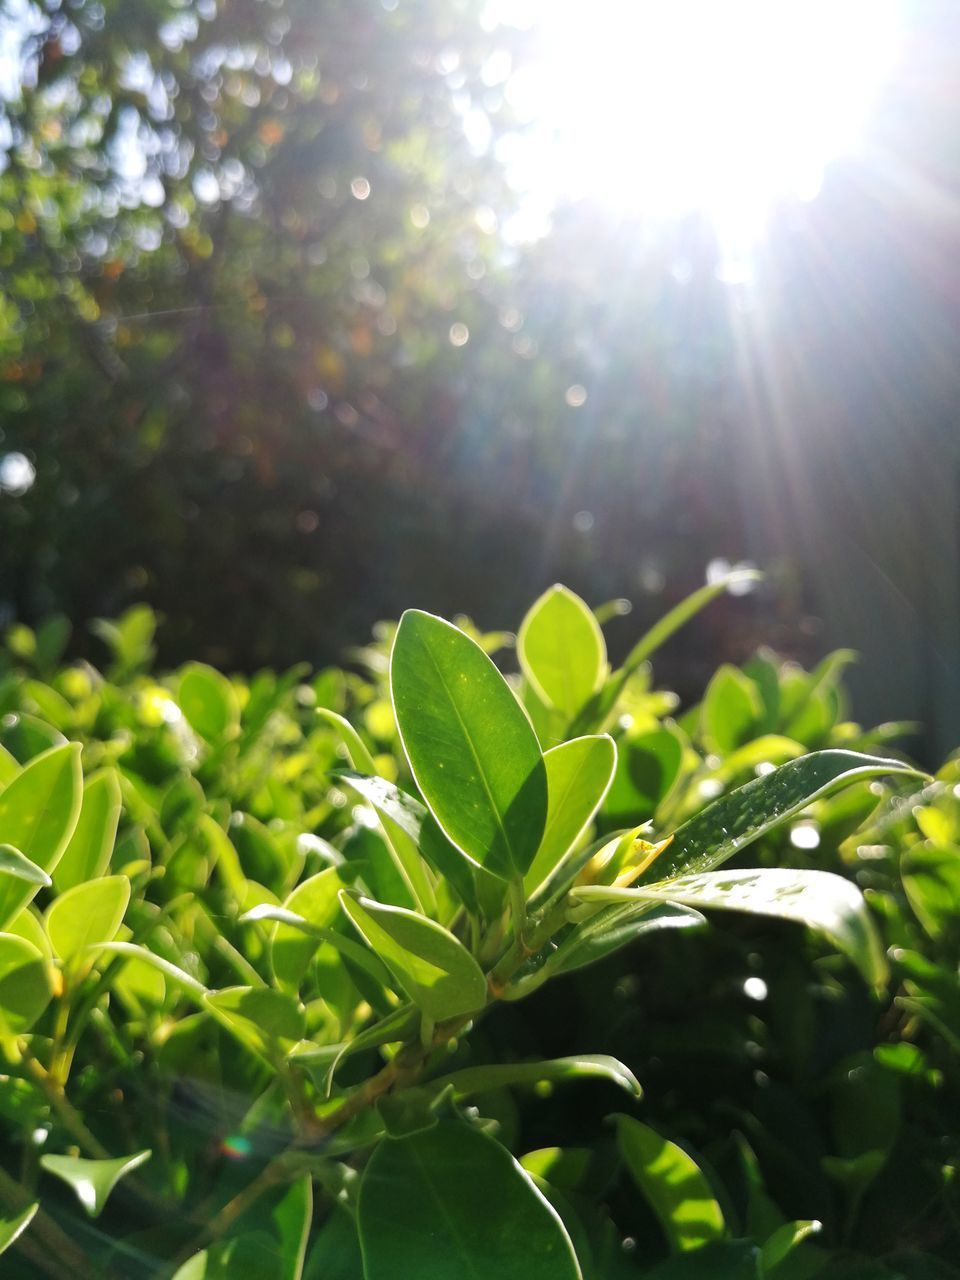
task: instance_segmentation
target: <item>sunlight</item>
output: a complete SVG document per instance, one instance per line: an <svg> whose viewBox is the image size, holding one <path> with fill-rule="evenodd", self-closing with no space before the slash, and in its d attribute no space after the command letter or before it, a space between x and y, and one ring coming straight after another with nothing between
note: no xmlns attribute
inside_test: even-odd
<svg viewBox="0 0 960 1280"><path fill-rule="evenodd" d="M618 209L668 218L696 210L709 214L720 231L740 240L756 232L777 200L815 198L828 161L856 149L898 50L897 0L589 0L504 0L495 7L495 22L530 28L535 53L504 81L506 102L529 128L526 138L507 145L507 157L517 187L545 207L559 200L587 198Z"/></svg>

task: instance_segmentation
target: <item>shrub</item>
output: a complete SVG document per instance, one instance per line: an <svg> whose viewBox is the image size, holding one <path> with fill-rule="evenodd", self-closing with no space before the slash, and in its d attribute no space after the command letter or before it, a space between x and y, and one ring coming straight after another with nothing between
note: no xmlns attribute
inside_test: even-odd
<svg viewBox="0 0 960 1280"><path fill-rule="evenodd" d="M328 669L230 679L195 662L164 678L151 675L153 616L141 608L97 629L112 653L106 673L62 662L66 625L11 631L0 698L0 1039L5 1060L0 1244L14 1274L332 1277L395 1280L462 1275L564 1279L949 1275L952 1139L929 1116L938 1089L953 1092L960 1023L956 990L959 811L956 764L931 781L903 760L876 754L891 729L867 734L844 719L840 653L810 674L766 656L716 672L700 705L674 720L675 699L650 687L649 656L724 584L698 592L641 639L620 669L610 672L599 618L568 590L553 587L531 607L517 635L520 676L505 679L488 655L506 642L413 610L353 657L366 674ZM797 1059L791 1101L806 1116L810 1094L825 1094L833 1115L830 1152L784 1151L777 1124L726 1098L727 1143L719 1161L691 1154L685 1109L662 1093L643 1114L635 1042L620 1057L591 1051L591 1024L608 1006L610 966L638 956L704 957L753 921L800 921L820 943L792 934L780 969L739 988L785 995L762 1027L725 1021L728 1041ZM864 1248L857 1232L907 1133L909 1166L928 1193L917 1230ZM862 1011L866 1044L816 1075L811 962L838 1006ZM836 1187L822 1222L787 1216L771 1193L794 1177ZM552 1107L551 1090L594 1090L612 1121L576 1134L583 1108ZM574 1050L552 1057L516 1049L557 1009ZM661 993L678 1022L693 974L676 971ZM548 1142L525 1143L541 1099L557 1125ZM687 1025L688 1045L716 1027Z"/></svg>

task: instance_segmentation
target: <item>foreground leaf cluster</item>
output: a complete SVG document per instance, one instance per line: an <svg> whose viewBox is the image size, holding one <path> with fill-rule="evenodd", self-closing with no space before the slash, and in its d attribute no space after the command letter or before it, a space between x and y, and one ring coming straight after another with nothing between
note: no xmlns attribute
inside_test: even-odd
<svg viewBox="0 0 960 1280"><path fill-rule="evenodd" d="M954 946L960 816L949 770L933 781L843 718L837 658L810 674L762 655L742 670L721 667L700 705L675 718L675 700L651 688L649 657L723 586L709 588L665 618L612 670L598 618L574 593L556 586L533 605L517 633L519 676L505 676L489 655L504 640L412 610L361 656L366 673L298 670L234 680L195 662L164 678L150 674L152 618L139 610L100 629L113 652L104 674L18 635L0 689L0 1030L3 1067L0 1242L17 1274L345 1276L361 1280L454 1275L603 1280L629 1276L839 1277L813 1217L787 1217L770 1198L754 1132L736 1136L743 1194L732 1197L664 1113L643 1114L639 1046L626 1053L496 1053L496 1027L554 983L576 1030L579 990L600 1008L611 956L637 946L680 958L680 938L701 949L726 917L806 925L813 953L861 1000L895 1018L885 1049L838 1077L836 1147L822 1166L837 1183L848 1234L894 1146L900 1074L930 1076L916 1031L930 1028L947 1051L960 1045L955 994L923 951ZM542 1097L583 1080L584 1096L609 1097L593 1148L525 1145L512 1100ZM903 848L902 888L872 912L853 873L867 820L896 830L896 848L871 860L888 875ZM793 850L812 849L833 825L841 854L828 865L775 865L777 832L789 832ZM108 1224L96 1236L79 1230L77 1214ZM873 1100L845 1105L867 1079ZM923 839L902 829L913 814Z"/></svg>

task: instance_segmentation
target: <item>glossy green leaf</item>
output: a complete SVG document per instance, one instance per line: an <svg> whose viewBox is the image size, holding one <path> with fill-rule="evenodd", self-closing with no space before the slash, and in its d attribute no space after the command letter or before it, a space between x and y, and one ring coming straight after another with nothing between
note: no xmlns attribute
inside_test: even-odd
<svg viewBox="0 0 960 1280"><path fill-rule="evenodd" d="M229 679L213 668L193 661L182 668L177 693L177 701L188 723L205 741L219 743L236 736L240 725L240 711L236 693Z"/></svg>
<svg viewBox="0 0 960 1280"><path fill-rule="evenodd" d="M710 681L703 701L701 717L701 735L707 750L724 756L743 744L752 733L762 713L762 703L755 683L735 667L725 664L718 668Z"/></svg>
<svg viewBox="0 0 960 1280"><path fill-rule="evenodd" d="M29 884L39 887L46 887L52 883L51 879L44 870L31 861L12 845L8 844L0 844L0 880L7 876L22 880Z"/></svg>
<svg viewBox="0 0 960 1280"><path fill-rule="evenodd" d="M81 810L72 837L53 873L53 881L59 894L84 881L101 876L109 865L121 812L121 794L118 780L114 770L106 769L90 776L84 784Z"/></svg>
<svg viewBox="0 0 960 1280"><path fill-rule="evenodd" d="M707 1179L696 1163L685 1151L633 1117L617 1115L618 1147L628 1171L655 1213L673 1252L682 1253L723 1238L726 1230L723 1215Z"/></svg>
<svg viewBox="0 0 960 1280"><path fill-rule="evenodd" d="M45 916L45 927L54 952L62 961L70 960L83 950L96 944L114 941L130 899L130 881L124 876L111 876L77 885L58 896L49 907Z"/></svg>
<svg viewBox="0 0 960 1280"><path fill-rule="evenodd" d="M2 1254L20 1237L30 1224L39 1207L39 1202L34 1202L19 1213L12 1216L0 1216L0 1254Z"/></svg>
<svg viewBox="0 0 960 1280"><path fill-rule="evenodd" d="M123 1156L113 1159L89 1159L48 1154L40 1157L40 1164L43 1169L64 1181L73 1189L80 1203L90 1217L98 1217L118 1182L149 1159L152 1153L148 1148L129 1156Z"/></svg>
<svg viewBox="0 0 960 1280"><path fill-rule="evenodd" d="M419 790L446 835L470 860L503 879L513 879L527 871L539 847L547 814L547 775L535 732L507 684L483 649L453 625L426 613L408 610L402 617L391 653L391 684L399 733Z"/></svg>
<svg viewBox="0 0 960 1280"><path fill-rule="evenodd" d="M44 1012L51 998L50 976L48 963L40 950L24 938L9 933L0 933L0 1037L27 1033Z"/></svg>
<svg viewBox="0 0 960 1280"><path fill-rule="evenodd" d="M524 878L525 893L530 897L556 869L587 828L609 788L616 764L616 748L611 738L603 735L577 738L548 750L544 755L548 788L547 818L539 849Z"/></svg>
<svg viewBox="0 0 960 1280"><path fill-rule="evenodd" d="M565 587L556 584L538 598L526 614L518 633L517 647L520 666L526 678L545 702L570 717L574 716L598 688L606 673L606 646L596 617L582 599Z"/></svg>
<svg viewBox="0 0 960 1280"><path fill-rule="evenodd" d="M31 760L0 794L0 837L49 875L53 873L75 829L81 805L82 781L79 744L68 744L53 748ZM38 886L12 877L2 877L0 881L0 929L10 920L35 896Z"/></svg>
<svg viewBox="0 0 960 1280"><path fill-rule="evenodd" d="M491 1137L458 1121L445 1121L404 1138L384 1141L377 1147L364 1172L359 1195L358 1218L365 1280L418 1280L449 1275L481 1280L582 1280L572 1244L557 1214L513 1157Z"/></svg>
<svg viewBox="0 0 960 1280"><path fill-rule="evenodd" d="M409 997L435 1022L482 1009L487 997L486 978L476 961L456 937L437 923L406 909L388 906L342 891L340 897L342 906L362 937L393 973Z"/></svg>
<svg viewBox="0 0 960 1280"><path fill-rule="evenodd" d="M305 1024L303 1011L291 996L265 987L237 986L208 993L205 1002L218 1021L251 1050L270 1061L279 1056L287 1056L291 1050L304 1036Z"/></svg>
<svg viewBox="0 0 960 1280"><path fill-rule="evenodd" d="M714 802L678 829L670 846L643 877L644 882L661 879L678 873L707 871L719 865L774 827L817 800L852 782L885 775L911 777L923 776L920 771L899 761L882 759L844 750L826 750L791 761L770 773L757 778Z"/></svg>
<svg viewBox="0 0 960 1280"><path fill-rule="evenodd" d="M796 921L824 934L855 963L867 981L880 987L886 979L887 966L880 941L860 889L842 877L827 872L778 868L749 870L728 870L674 878L636 889L624 888L586 887L573 891L578 900L613 903L654 899L695 908L734 910Z"/></svg>
<svg viewBox="0 0 960 1280"><path fill-rule="evenodd" d="M587 1054L542 1061L487 1065L467 1068L430 1082L437 1086L451 1086L457 1099L499 1088L517 1085L534 1085L542 1081L565 1080L583 1078L607 1079L636 1098L643 1096L641 1086L631 1071L615 1058L605 1055L593 1055Z"/></svg>

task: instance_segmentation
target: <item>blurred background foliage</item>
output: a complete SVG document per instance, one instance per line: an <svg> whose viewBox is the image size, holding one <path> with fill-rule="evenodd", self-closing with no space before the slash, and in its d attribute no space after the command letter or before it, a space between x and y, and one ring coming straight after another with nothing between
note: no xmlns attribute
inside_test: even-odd
<svg viewBox="0 0 960 1280"><path fill-rule="evenodd" d="M664 676L687 697L702 686L714 661L743 659L762 639L808 663L833 642L864 648L870 661L851 680L867 719L922 716L936 737L931 759L954 741L960 698L953 658L957 645L955 291L944 273L954 242L948 87L956 61L949 6L922 0L909 3L904 74L886 94L873 125L871 162L834 165L816 203L778 210L756 273L728 260L708 219L643 220L588 198L557 207L547 235L518 239L510 225L524 207L500 159L519 123L495 68L505 55L522 66L531 32L499 24L478 1L290 0L7 0L2 7L0 156L0 609L30 623L56 610L81 621L146 600L162 614L161 657L170 663L192 656L232 668L334 660L373 623L412 604L502 627L548 582L560 578L595 599L628 596L651 619L699 583L709 559L760 561L774 577L747 609L720 609L679 643Z"/></svg>

